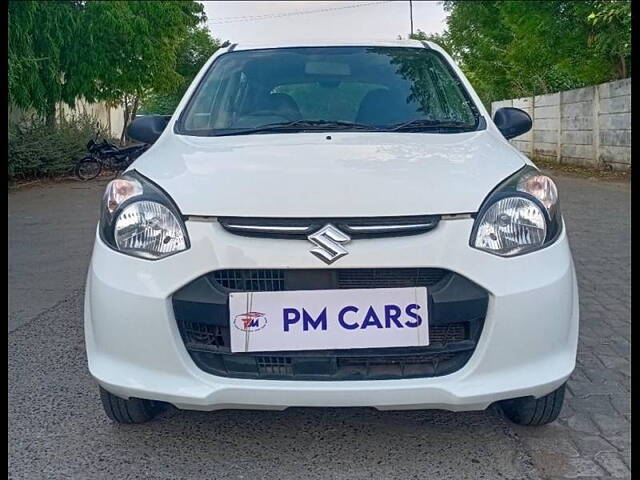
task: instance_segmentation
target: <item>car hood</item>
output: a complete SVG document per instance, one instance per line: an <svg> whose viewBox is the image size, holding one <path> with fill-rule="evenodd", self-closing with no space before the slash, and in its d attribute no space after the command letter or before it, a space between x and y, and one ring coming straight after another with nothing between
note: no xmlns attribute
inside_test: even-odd
<svg viewBox="0 0 640 480"><path fill-rule="evenodd" d="M204 216L291 217L350 217L469 213L477 211L487 194L499 183L525 165L523 157L506 142L487 130L456 134L361 132L258 134L244 136L200 137L183 136L167 132L144 154L131 167L161 186L174 200L183 214Z"/></svg>

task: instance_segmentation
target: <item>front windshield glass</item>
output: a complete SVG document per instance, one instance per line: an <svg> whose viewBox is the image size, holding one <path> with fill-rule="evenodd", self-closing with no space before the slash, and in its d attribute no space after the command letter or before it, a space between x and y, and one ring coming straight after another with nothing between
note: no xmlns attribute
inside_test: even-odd
<svg viewBox="0 0 640 480"><path fill-rule="evenodd" d="M476 128L478 120L477 111L452 69L438 53L426 48L386 47L305 47L239 51L221 55L213 64L199 85L178 123L178 133L190 135L212 135L289 132L314 129L339 131L360 130L417 130L447 132L469 131Z"/></svg>

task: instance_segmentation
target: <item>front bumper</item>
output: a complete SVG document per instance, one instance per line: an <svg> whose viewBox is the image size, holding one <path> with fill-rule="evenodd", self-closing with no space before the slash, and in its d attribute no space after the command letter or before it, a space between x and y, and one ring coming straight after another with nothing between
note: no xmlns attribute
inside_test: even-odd
<svg viewBox="0 0 640 480"><path fill-rule="evenodd" d="M298 240L248 238L230 234L214 221L187 221L191 242L189 250L159 261L146 261L116 253L96 238L86 289L85 304L85 337L90 372L103 387L116 395L164 401L186 409L211 410L226 408L282 409L292 406L369 406L381 409L409 409L438 408L452 410L479 410L498 400L530 395L538 397L553 391L567 379L575 365L578 331L578 299L575 273L565 230L554 244L540 251L514 258L501 258L470 248L467 244L473 221L469 219L442 220L435 230L421 235L393 238L356 240L349 245L349 254L334 264L335 268L380 268L423 267L444 268L462 275L489 291L489 302L482 333L472 358L458 371L442 377L383 380L332 381L264 380L219 377L205 373L196 366L186 350L175 321L171 296L184 285L211 271L230 268L324 268L318 259L309 253L310 243Z"/></svg>

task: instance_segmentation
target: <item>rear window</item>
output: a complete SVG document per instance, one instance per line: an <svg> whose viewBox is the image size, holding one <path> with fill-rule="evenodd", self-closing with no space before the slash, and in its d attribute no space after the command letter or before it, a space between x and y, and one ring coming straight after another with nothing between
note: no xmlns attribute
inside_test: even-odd
<svg viewBox="0 0 640 480"><path fill-rule="evenodd" d="M178 124L179 133L194 135L208 135L223 134L228 131L248 131L268 125L305 121L349 122L379 130L421 120L458 126L463 130L475 129L478 119L477 110L444 58L435 51L425 48L385 47L307 47L238 51L224 54L215 60L193 95L182 115Z"/></svg>

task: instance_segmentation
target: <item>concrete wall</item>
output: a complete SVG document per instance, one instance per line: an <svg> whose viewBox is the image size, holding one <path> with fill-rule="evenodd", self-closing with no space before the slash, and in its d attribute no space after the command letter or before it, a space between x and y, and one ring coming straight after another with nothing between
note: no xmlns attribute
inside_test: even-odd
<svg viewBox="0 0 640 480"><path fill-rule="evenodd" d="M114 138L120 138L124 122L124 112L123 108L119 106L115 107L110 107L103 103L90 103L83 99L77 99L73 109L64 103L58 104L57 114L59 118L68 118L79 113L88 114L96 117L100 123L108 128Z"/></svg>
<svg viewBox="0 0 640 480"><path fill-rule="evenodd" d="M112 136L119 139L120 137L124 123L124 115L123 108L119 106L115 107L110 107L103 103L90 103L79 98L73 108L65 104L61 103L57 105L56 112L57 119L67 119L71 117L75 114L83 113L95 116L100 123L108 128ZM13 106L9 105L8 116L8 124L12 125L31 115L32 113Z"/></svg>
<svg viewBox="0 0 640 480"><path fill-rule="evenodd" d="M564 163L599 167L608 166L615 169L626 170L631 169L631 78L572 90L537 96L493 102L491 108L493 114L499 107L512 106L526 110L533 119L533 127L531 131L512 140L512 144L532 159L541 158Z"/></svg>

